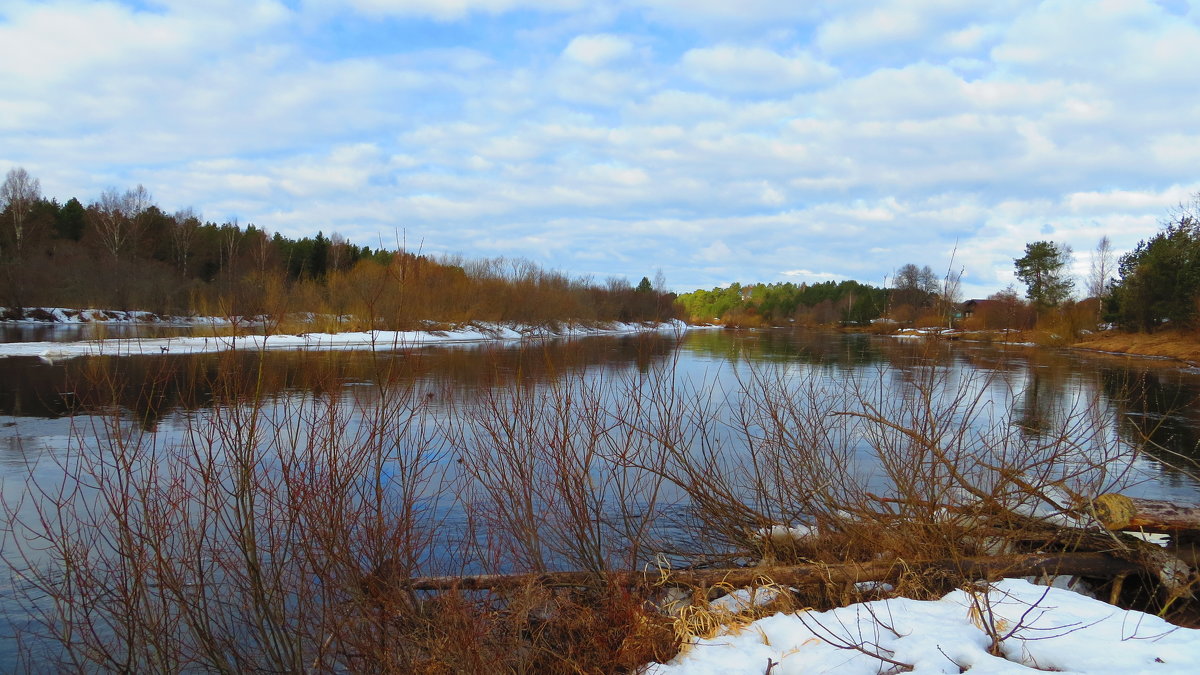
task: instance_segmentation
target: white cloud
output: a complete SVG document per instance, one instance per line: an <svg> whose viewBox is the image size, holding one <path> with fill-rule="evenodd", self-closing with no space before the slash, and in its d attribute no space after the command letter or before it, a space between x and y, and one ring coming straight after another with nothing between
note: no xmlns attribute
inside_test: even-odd
<svg viewBox="0 0 1200 675"><path fill-rule="evenodd" d="M1008 28L1004 41L992 50L992 57L997 63L1021 72L1044 77L1048 74L1096 82L1166 92L1165 86L1181 83L1191 77L1193 63L1200 62L1200 28L1192 22L1182 21L1151 2L1093 2L1086 0L1065 0L1061 2L1043 3L1016 18Z"/></svg>
<svg viewBox="0 0 1200 675"><path fill-rule="evenodd" d="M820 5L824 2L780 2L776 0L742 0L736 3L725 0L625 0L623 4L643 10L652 20L669 25L695 27L711 31L722 31L750 26L776 28L782 23L813 20L825 11Z"/></svg>
<svg viewBox="0 0 1200 675"><path fill-rule="evenodd" d="M279 187L296 196L315 197L333 194L346 194L362 190L371 178L382 173L387 167L381 150L373 144L362 143L335 147L325 156L306 159L300 162L292 162L280 167L276 173Z"/></svg>
<svg viewBox="0 0 1200 675"><path fill-rule="evenodd" d="M787 198L784 192L764 180L761 184L761 195L760 199L763 204L769 206L781 206L787 202Z"/></svg>
<svg viewBox="0 0 1200 675"><path fill-rule="evenodd" d="M888 43L913 40L921 36L926 29L926 23L918 12L906 7L893 5L886 7L878 7L833 19L821 25L815 42L823 51L842 52L867 46L872 47Z"/></svg>
<svg viewBox="0 0 1200 675"><path fill-rule="evenodd" d="M722 240L718 239L695 253L694 258L698 260L710 262L730 262L734 255L733 250L726 244Z"/></svg>
<svg viewBox="0 0 1200 675"><path fill-rule="evenodd" d="M1200 40L1195 22L1138 2L1093 5L1074 1L998 0L984 8L939 0L900 3L640 0L591 3L517 0L255 2L246 18L230 3L154 2L149 12L123 4L54 0L11 4L0 15L0 140L4 162L35 169L49 195L89 199L106 186L143 183L170 209L191 205L217 219L230 215L296 236L335 229L364 244L401 226L432 251L545 256L537 261L564 270L637 278L661 265L675 284L697 287L730 280L764 281L765 269L877 281L903 261L945 268L955 238L976 290L1009 276L1013 257L1046 226L1081 251L1107 232L1119 248L1151 235L1169 207L1200 186L1189 183L1200 147L1200 92L1191 86ZM327 33L325 18L337 23L347 34ZM846 32L864 16L861 35Z"/></svg>
<svg viewBox="0 0 1200 675"><path fill-rule="evenodd" d="M1071 213L1083 215L1096 215L1155 212L1165 213L1172 207L1185 201L1191 191L1181 186L1173 186L1167 189L1155 191L1113 190L1105 192L1091 191L1073 193L1066 196L1065 203Z"/></svg>
<svg viewBox="0 0 1200 675"><path fill-rule="evenodd" d="M597 181L629 187L641 186L649 183L649 176L645 171L639 168L608 165L595 165L585 169L584 173L592 179Z"/></svg>
<svg viewBox="0 0 1200 675"><path fill-rule="evenodd" d="M584 35L575 37L563 51L563 57L588 66L603 66L632 54L634 47L630 40L619 36L604 34L598 35Z"/></svg>
<svg viewBox="0 0 1200 675"><path fill-rule="evenodd" d="M575 67L556 72L547 80L553 87L552 91L559 98L567 102L603 106L619 106L647 88L648 84L631 73L624 71Z"/></svg>
<svg viewBox="0 0 1200 675"><path fill-rule="evenodd" d="M802 281L809 282L817 282L846 279L843 275L827 272L817 272L804 269L795 269L782 272L784 276L796 278Z"/></svg>
<svg viewBox="0 0 1200 675"><path fill-rule="evenodd" d="M682 56L681 65L688 76L713 88L736 92L777 91L794 89L831 79L837 73L834 68L805 54L786 56L764 48L727 45L690 49Z"/></svg>
<svg viewBox="0 0 1200 675"><path fill-rule="evenodd" d="M357 11L373 16L389 15L426 17L443 21L458 20L477 13L496 15L525 9L560 12L581 8L585 3L581 0L322 0L319 4L345 5Z"/></svg>
<svg viewBox="0 0 1200 675"><path fill-rule="evenodd" d="M245 2L195 3L167 13L140 12L116 3L92 3L73 0L60 0L46 3L19 2L7 10L4 23L0 23L0 84L35 88L40 91L66 85L76 86L89 78L144 73L159 73L168 68L189 67L197 56L219 54L241 39L286 22L289 11L274 0L249 0Z"/></svg>
<svg viewBox="0 0 1200 675"><path fill-rule="evenodd" d="M690 92L671 89L652 92L648 97L629 105L630 112L637 117L671 121L681 123L702 119L718 119L730 117L734 114L736 108L728 102L705 93Z"/></svg>

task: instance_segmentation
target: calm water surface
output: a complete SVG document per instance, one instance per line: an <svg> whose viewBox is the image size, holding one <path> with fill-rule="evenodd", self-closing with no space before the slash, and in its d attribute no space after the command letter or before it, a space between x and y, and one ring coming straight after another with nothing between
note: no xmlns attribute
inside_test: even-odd
<svg viewBox="0 0 1200 675"><path fill-rule="evenodd" d="M1093 401L1102 403L1107 433L1126 442L1152 441L1150 451L1138 460L1128 492L1178 501L1200 502L1197 462L1200 443L1200 375L1170 362L1089 355L1069 351L963 343L933 344L882 337L768 330L747 332L703 331L675 337L590 338L523 348L490 346L434 348L374 354L350 352L131 357L45 363L35 358L0 358L0 492L19 514L32 482L52 486L63 479L59 464L114 410L141 432L168 439L180 437L189 421L245 393L214 386L219 371L231 362L251 373L264 358L261 388L277 401L368 388L382 368L398 373L392 386L410 387L424 397L432 411L520 382L526 387L544 387L569 374L600 379L667 369L678 382L732 404L752 369L767 365L835 387L856 381L883 398L910 396L913 382L934 368L946 382L962 384L976 395L996 400L1012 412L1013 423L1035 435L1065 413ZM13 590L20 581L0 578L0 629L7 634L29 618ZM13 641L0 636L0 672L16 668ZM13 531L4 533L4 555L14 555ZM16 339L49 339L41 334L26 333Z"/></svg>
<svg viewBox="0 0 1200 675"><path fill-rule="evenodd" d="M160 324L142 324L133 322L61 324L55 323L25 323L5 322L0 324L0 343L25 342L68 342L123 338L163 338L188 336L200 333L205 329L182 325Z"/></svg>

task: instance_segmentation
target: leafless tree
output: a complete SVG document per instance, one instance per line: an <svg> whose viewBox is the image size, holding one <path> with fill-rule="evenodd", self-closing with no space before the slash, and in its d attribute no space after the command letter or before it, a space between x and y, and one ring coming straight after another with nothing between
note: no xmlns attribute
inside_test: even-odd
<svg viewBox="0 0 1200 675"><path fill-rule="evenodd" d="M1107 236L1102 236L1091 256L1091 262L1087 285L1087 289L1090 296L1096 298L1102 298L1107 288L1110 279L1114 271L1114 256L1110 240Z"/></svg>
<svg viewBox="0 0 1200 675"><path fill-rule="evenodd" d="M234 262L238 250L241 237L241 231L236 217L231 223L228 223L220 228L220 238L221 268L224 273L232 275Z"/></svg>
<svg viewBox="0 0 1200 675"><path fill-rule="evenodd" d="M327 268L332 271L340 270L347 263L347 242L344 236L334 231L330 236L330 242Z"/></svg>
<svg viewBox="0 0 1200 675"><path fill-rule="evenodd" d="M134 188L127 190L123 196L128 216L132 219L137 219L154 203L147 189L143 185L139 184Z"/></svg>
<svg viewBox="0 0 1200 675"><path fill-rule="evenodd" d="M152 199L145 187L140 185L121 194L114 188L109 188L102 192L99 200L91 210L94 216L93 225L100 237L103 245L115 259L136 240L141 222L141 217L152 204Z"/></svg>
<svg viewBox="0 0 1200 675"><path fill-rule="evenodd" d="M257 236L256 240L252 242L255 265L260 277L265 278L268 263L271 257L272 244L271 237L265 229L258 229L256 232Z"/></svg>
<svg viewBox="0 0 1200 675"><path fill-rule="evenodd" d="M16 254L20 254L25 239L27 225L26 221L33 206L41 197L39 180L30 176L24 167L18 167L10 170L0 188L0 210L9 209L14 243Z"/></svg>
<svg viewBox="0 0 1200 675"><path fill-rule="evenodd" d="M900 267L895 273L893 279L894 289L890 295L890 301L896 308L905 307L918 308L928 306L937 295L940 289L939 279L930 266L919 267L911 262Z"/></svg>
<svg viewBox="0 0 1200 675"><path fill-rule="evenodd" d="M171 239L173 254L177 265L183 275L187 277L187 265L200 223L200 217L193 208L188 207L177 211L174 215L174 222L171 229Z"/></svg>
<svg viewBox="0 0 1200 675"><path fill-rule="evenodd" d="M956 308L961 299L961 279L966 269L960 267L958 271L954 271L958 242L956 240L942 285L941 302L948 327L953 327L953 320Z"/></svg>
<svg viewBox="0 0 1200 675"><path fill-rule="evenodd" d="M909 263L902 266L896 272L894 279L894 284L897 289L914 290L929 294L936 293L939 289L939 282L936 275L929 265L919 268L914 264Z"/></svg>

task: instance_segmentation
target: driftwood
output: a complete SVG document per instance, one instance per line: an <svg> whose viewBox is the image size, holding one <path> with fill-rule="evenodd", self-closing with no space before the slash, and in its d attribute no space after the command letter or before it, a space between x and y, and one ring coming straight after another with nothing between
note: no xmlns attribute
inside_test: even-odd
<svg viewBox="0 0 1200 675"><path fill-rule="evenodd" d="M1169 533L1185 531L1200 531L1200 506L1175 504L1165 501L1131 497L1119 494L1104 494L1092 501L1093 512L1102 525L1109 530L1143 530L1152 532Z"/></svg>
<svg viewBox="0 0 1200 675"><path fill-rule="evenodd" d="M854 583L895 581L907 575L949 579L993 579L1003 577L1066 575L1113 579L1115 597L1124 578L1137 573L1157 578L1170 597L1189 596L1194 569L1200 561L1200 549L1176 543L1169 549L1094 531L1056 529L1057 537L1031 519L1020 541L1052 546L1051 541L1072 541L1073 552L1044 552L923 561L895 560L828 564L822 563L703 569L588 572L582 571L425 577L409 578L387 561L362 579L362 590L373 597L397 591L500 590L529 586L586 588L610 585L632 588L657 585L702 588L724 583L737 587L771 583L799 587ZM1088 509L1107 530L1141 530L1178 534L1185 531L1200 533L1200 507L1108 493L1091 501ZM1014 536L1021 528L997 530L997 537ZM1122 555L1110 553L1115 543Z"/></svg>
<svg viewBox="0 0 1200 675"><path fill-rule="evenodd" d="M892 561L878 562L679 570L617 571L600 574L576 571L503 575L481 575L414 578L400 584L403 588L422 591L449 590L493 590L531 585L567 587L592 587L607 584L630 587L657 585L706 587L721 583L742 586L770 583L792 586L812 586L870 581L894 581L909 573L934 577L993 578L1010 576L1072 575L1111 578L1146 570L1142 565L1105 553L1081 552L1024 554L918 562Z"/></svg>

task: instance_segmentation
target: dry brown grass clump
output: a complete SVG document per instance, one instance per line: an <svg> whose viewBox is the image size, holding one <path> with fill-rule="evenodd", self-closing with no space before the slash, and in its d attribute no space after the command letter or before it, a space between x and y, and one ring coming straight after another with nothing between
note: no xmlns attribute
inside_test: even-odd
<svg viewBox="0 0 1200 675"><path fill-rule="evenodd" d="M414 604L405 599L392 603L377 604L363 613L363 638L344 643L342 661L359 672L414 673L626 673L645 663L670 659L679 649L671 619L649 609L640 592L615 586L599 586L587 589L551 589L533 583L501 591L472 592L452 590L431 594Z"/></svg>
<svg viewBox="0 0 1200 675"><path fill-rule="evenodd" d="M1088 337L1071 345L1075 348L1134 355L1164 357L1195 363L1200 361L1200 335L1191 330L1177 329L1165 329L1150 333L1144 333L1117 331L1109 331Z"/></svg>

